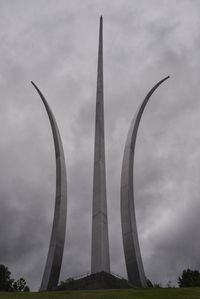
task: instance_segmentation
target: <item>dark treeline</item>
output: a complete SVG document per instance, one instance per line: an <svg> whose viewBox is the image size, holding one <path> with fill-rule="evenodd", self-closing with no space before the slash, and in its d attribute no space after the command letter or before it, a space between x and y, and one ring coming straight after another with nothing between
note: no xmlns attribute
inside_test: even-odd
<svg viewBox="0 0 200 299"><path fill-rule="evenodd" d="M30 290L24 278L21 278L17 280L15 280L11 277L11 273L8 268L4 265L0 265L0 292L29 292ZM200 287L200 271L196 270L187 269L182 272L181 276L178 277L177 281L180 288L189 287ZM68 288L68 284L72 284L73 280L72 278L71 278L64 281L59 284L58 289L63 289ZM161 287L161 285L151 283L149 279L148 282L148 287ZM171 287L170 283L167 287Z"/></svg>
<svg viewBox="0 0 200 299"><path fill-rule="evenodd" d="M11 273L8 268L4 265L0 265L0 291L3 292L29 292L30 290L26 283L25 279L23 278L21 278L15 281L12 277L11 279Z"/></svg>

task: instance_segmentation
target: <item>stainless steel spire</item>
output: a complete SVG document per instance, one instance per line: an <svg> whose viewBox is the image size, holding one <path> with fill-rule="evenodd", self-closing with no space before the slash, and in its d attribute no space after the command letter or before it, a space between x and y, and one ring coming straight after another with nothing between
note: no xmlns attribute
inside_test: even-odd
<svg viewBox="0 0 200 299"><path fill-rule="evenodd" d="M121 176L121 217L122 231L125 259L128 277L128 280L136 287L147 287L147 284L143 266L139 244L136 221L134 201L134 177L133 173L134 167L134 159L136 140L139 124L145 107L154 91L159 87L159 85L169 78L168 76L157 83L149 92L139 107L131 123L126 142L124 153Z"/></svg>
<svg viewBox="0 0 200 299"><path fill-rule="evenodd" d="M104 126L104 109L103 86L103 20L101 16L100 20L99 37L98 64L97 77L96 109L95 132L94 162L93 187L93 200L92 223L92 245L91 268L91 272L94 273L102 271L110 272L109 242L108 237L107 205L106 192L106 179L105 156Z"/></svg>
<svg viewBox="0 0 200 299"><path fill-rule="evenodd" d="M57 124L54 116L46 100L41 92L35 84L31 82L37 91L41 98L46 109L51 125L55 148L56 168L56 187L55 206L53 224L48 254L45 267L41 285L40 291L52 290L56 288L58 283L60 272L63 254L64 245L65 239L66 223L67 207L67 191L66 170L64 153L63 149L62 142Z"/></svg>

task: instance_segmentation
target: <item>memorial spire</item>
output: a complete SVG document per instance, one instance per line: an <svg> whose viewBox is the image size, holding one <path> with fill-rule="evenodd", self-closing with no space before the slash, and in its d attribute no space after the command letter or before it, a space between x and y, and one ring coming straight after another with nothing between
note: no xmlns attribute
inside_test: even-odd
<svg viewBox="0 0 200 299"><path fill-rule="evenodd" d="M103 83L103 19L101 15L100 19L99 34L98 60L97 75L96 107L95 130L94 160L93 188L93 200L92 223L92 245L91 268L91 272L94 273L103 271L110 272L109 242L108 237L108 230L107 209L106 186L106 178L105 155L104 125L104 106Z"/></svg>

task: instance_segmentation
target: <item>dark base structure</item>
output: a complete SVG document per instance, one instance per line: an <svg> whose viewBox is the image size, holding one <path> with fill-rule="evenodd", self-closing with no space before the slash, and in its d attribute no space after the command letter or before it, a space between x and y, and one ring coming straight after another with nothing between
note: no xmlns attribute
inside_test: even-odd
<svg viewBox="0 0 200 299"><path fill-rule="evenodd" d="M57 290L63 291L64 290L85 290L106 289L114 289L127 288L131 288L135 287L131 284L125 279L121 279L109 273L103 271L93 274L89 275L79 279L69 279L65 282L60 282L62 283L58 286Z"/></svg>

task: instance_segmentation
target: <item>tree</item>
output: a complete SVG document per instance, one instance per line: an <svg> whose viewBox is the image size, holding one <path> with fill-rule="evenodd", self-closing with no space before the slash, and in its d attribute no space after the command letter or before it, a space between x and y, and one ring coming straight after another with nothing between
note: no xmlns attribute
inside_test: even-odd
<svg viewBox="0 0 200 299"><path fill-rule="evenodd" d="M26 286L26 282L24 278L20 278L20 279L13 283L13 287L14 291L21 292L25 291L25 288L27 292L27 287L29 286Z"/></svg>
<svg viewBox="0 0 200 299"><path fill-rule="evenodd" d="M19 280L15 281L10 277L11 273L5 265L0 265L0 291L9 292L29 292L30 290L28 286L27 287L26 282L24 278L20 278Z"/></svg>
<svg viewBox="0 0 200 299"><path fill-rule="evenodd" d="M7 269L9 268L3 265L0 265L0 291L12 291L13 289L13 285L14 279L12 279L10 278L11 272Z"/></svg>
<svg viewBox="0 0 200 299"><path fill-rule="evenodd" d="M20 292L23 291L26 285L26 282L24 278L20 278L17 282L18 289Z"/></svg>
<svg viewBox="0 0 200 299"><path fill-rule="evenodd" d="M198 270L194 270L186 269L188 270L184 270L181 276L181 277L178 278L178 284L180 288L183 287L200 287L200 272Z"/></svg>

